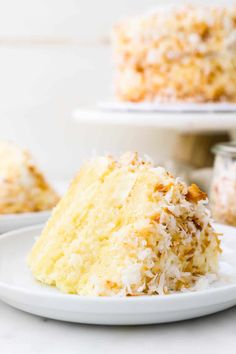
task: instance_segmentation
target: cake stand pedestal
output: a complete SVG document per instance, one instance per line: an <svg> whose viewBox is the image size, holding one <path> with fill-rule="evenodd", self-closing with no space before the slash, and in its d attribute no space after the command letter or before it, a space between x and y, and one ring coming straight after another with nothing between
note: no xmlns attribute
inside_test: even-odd
<svg viewBox="0 0 236 354"><path fill-rule="evenodd" d="M163 159L159 157L164 154L164 161L173 160L178 167L176 173L180 174L179 169L185 172L191 170L198 168L208 167L212 165L213 157L210 150L213 145L219 142L225 141L229 141L232 130L236 128L236 109L225 110L215 111L163 111L145 111L144 109L135 111L129 110L128 111L116 109L117 110L107 109L92 108L87 109L78 109L74 111L73 118L78 124L93 127L103 127L105 131L108 126L114 135L122 129L124 142L129 140L129 134L133 133L137 130L137 138L136 145L129 147L138 151L142 154L149 154L158 162L163 163ZM148 130L150 134L150 138L142 137L142 132ZM109 143L112 143L113 137L107 140L106 149L109 153ZM121 151L123 146L121 140L118 151ZM158 158L155 159L155 154L159 154ZM153 147L149 149L149 144ZM125 147L128 145L124 143ZM143 139L145 140L143 145Z"/></svg>
<svg viewBox="0 0 236 354"><path fill-rule="evenodd" d="M175 147L173 151L173 160L180 162L185 165L191 166L193 168L202 168L212 166L214 158L213 154L211 152L212 147L217 143L230 141L230 134L226 132L207 132L205 133L180 133L177 135L177 139Z"/></svg>

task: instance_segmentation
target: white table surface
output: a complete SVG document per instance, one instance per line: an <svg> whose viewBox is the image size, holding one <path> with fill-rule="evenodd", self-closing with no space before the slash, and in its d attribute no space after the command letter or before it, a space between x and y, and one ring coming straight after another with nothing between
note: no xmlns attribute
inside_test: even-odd
<svg viewBox="0 0 236 354"><path fill-rule="evenodd" d="M147 326L133 327L113 327L82 325L61 322L38 317L22 312L0 302L0 353L5 354L72 354L76 353L85 354L95 354L99 353L112 354L138 354L153 353L210 354L221 354L223 353L232 354L236 352L236 307L220 313L203 318L177 323Z"/></svg>

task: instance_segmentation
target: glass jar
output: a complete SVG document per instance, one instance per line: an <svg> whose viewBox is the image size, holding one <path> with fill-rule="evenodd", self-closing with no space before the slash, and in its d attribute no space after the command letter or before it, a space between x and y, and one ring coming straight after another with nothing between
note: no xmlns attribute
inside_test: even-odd
<svg viewBox="0 0 236 354"><path fill-rule="evenodd" d="M218 144L213 147L212 151L215 155L215 160L214 165L213 176L210 194L210 204L212 212L213 218L218 222L231 225L236 226L236 142L232 142L230 143L222 143Z"/></svg>

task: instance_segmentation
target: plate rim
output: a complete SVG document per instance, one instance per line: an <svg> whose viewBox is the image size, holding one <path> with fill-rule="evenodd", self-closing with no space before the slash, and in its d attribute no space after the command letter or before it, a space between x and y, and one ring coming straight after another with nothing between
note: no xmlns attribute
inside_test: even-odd
<svg viewBox="0 0 236 354"><path fill-rule="evenodd" d="M9 221L13 219L25 218L29 217L40 216L44 216L50 215L53 209L49 209L49 210L40 211L30 212L16 213L4 214L0 214L0 222L4 220L5 222L5 220ZM13 230L16 231L18 230ZM9 232L11 232L10 230Z"/></svg>

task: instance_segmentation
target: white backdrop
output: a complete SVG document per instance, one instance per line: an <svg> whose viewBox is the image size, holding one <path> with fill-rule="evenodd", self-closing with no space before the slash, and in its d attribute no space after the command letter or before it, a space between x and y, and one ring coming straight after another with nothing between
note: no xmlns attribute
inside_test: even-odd
<svg viewBox="0 0 236 354"><path fill-rule="evenodd" d="M128 148L127 139L123 141L123 132L118 130L110 129L78 127L71 119L71 113L74 108L82 104L93 104L98 98L105 99L111 96L112 69L110 57L110 47L106 44L109 32L114 21L127 14L137 13L161 3L161 0L98 0L40 0L36 1L28 0L0 0L0 138L10 139L30 148L43 168L52 179L59 179L71 177L83 159L89 156L94 149L100 153L104 151L119 152ZM166 152L162 145L166 138L156 132L143 130L144 140L143 152L147 152L145 146L150 140L158 140L161 153ZM140 141L136 141L136 133L131 129L128 133L135 146L140 147ZM171 1L176 3L180 1Z"/></svg>

